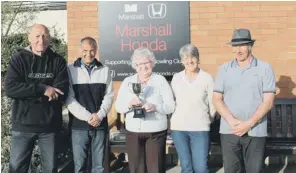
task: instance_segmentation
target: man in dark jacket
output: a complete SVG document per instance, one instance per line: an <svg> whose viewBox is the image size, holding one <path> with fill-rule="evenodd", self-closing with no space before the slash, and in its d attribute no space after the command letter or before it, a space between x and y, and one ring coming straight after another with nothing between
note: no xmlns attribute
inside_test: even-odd
<svg viewBox="0 0 296 173"><path fill-rule="evenodd" d="M10 61L5 80L5 92L7 96L14 99L12 107L12 137L11 152L9 166L9 173L27 173L29 168L31 157L35 142L38 140L38 144L41 152L42 168L42 173L53 173L57 172L56 161L56 147L55 143L56 133L60 130L62 123L62 103L65 99L68 92L69 80L67 70L67 65L65 59L50 49L49 44L50 35L47 27L40 24L35 24L30 28L28 37L30 45L15 54Z"/></svg>

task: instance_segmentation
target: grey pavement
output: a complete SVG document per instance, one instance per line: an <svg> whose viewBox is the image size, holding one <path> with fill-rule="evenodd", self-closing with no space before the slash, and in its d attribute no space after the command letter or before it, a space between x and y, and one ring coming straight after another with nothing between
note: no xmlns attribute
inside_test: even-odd
<svg viewBox="0 0 296 173"><path fill-rule="evenodd" d="M264 169L264 173L296 173L296 166L295 164L291 164L289 165L277 165L267 166L265 170ZM175 166L167 170L166 173L181 173L181 170L179 166ZM219 167L215 167L217 168L210 168L210 173L224 173L224 172L223 168ZM129 173L128 168L127 168L112 172L113 173Z"/></svg>
<svg viewBox="0 0 296 173"><path fill-rule="evenodd" d="M267 157L265 161L266 167L265 165L264 173L296 173L296 156L276 156L272 157ZM209 157L209 165L210 173L225 173L223 168L222 165L222 155L219 155L215 156ZM178 159L177 154L171 154L166 156L167 162L167 167L166 165L167 170L166 173L179 173L181 172L181 168L178 164ZM121 166L118 167L121 168L116 171L111 172L113 173L129 173L128 166L128 162L124 161L123 162L119 162Z"/></svg>
<svg viewBox="0 0 296 173"><path fill-rule="evenodd" d="M295 164L293 165L274 165L267 167L264 171L264 173L296 173L296 166ZM170 169L165 172L168 173L180 173L181 171L180 167L178 166L177 166ZM224 173L224 172L223 168L211 168L210 171L210 173Z"/></svg>

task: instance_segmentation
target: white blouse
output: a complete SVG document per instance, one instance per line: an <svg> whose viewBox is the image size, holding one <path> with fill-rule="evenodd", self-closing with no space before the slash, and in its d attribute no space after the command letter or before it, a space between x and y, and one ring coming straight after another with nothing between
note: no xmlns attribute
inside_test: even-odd
<svg viewBox="0 0 296 173"><path fill-rule="evenodd" d="M129 109L128 105L132 98L136 96L132 91L131 86L130 88L129 83L133 83L137 82L137 74L129 77L125 78L120 87L115 104L115 107L118 113L126 113L126 117L125 121L127 130L133 132L155 132L162 131L167 129L167 114L171 114L175 108L175 103L171 87L163 76L152 73L151 77L143 91L143 95L140 95L140 99L142 100L143 104L148 103L154 104L156 107L156 111L154 112L145 113L145 118L133 118L134 112Z"/></svg>
<svg viewBox="0 0 296 173"><path fill-rule="evenodd" d="M172 83L173 92L176 99L176 107L175 111L172 116L171 121L171 130L190 131L210 131L210 124L214 117L216 111L212 102L212 97L214 84L214 80L209 74L204 71L200 69L200 70L195 80L191 81L188 80L185 74L185 70L178 73L173 76Z"/></svg>

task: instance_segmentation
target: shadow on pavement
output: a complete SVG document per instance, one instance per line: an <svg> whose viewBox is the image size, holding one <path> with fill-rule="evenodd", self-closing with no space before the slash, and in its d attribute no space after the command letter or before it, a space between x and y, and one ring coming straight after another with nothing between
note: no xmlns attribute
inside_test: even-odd
<svg viewBox="0 0 296 173"><path fill-rule="evenodd" d="M287 166L284 170L283 173L295 173L296 171L296 164L287 164Z"/></svg>
<svg viewBox="0 0 296 173"><path fill-rule="evenodd" d="M269 165L266 165L265 170L264 168L264 173L276 173L280 172L280 171L284 166L284 164L273 164Z"/></svg>

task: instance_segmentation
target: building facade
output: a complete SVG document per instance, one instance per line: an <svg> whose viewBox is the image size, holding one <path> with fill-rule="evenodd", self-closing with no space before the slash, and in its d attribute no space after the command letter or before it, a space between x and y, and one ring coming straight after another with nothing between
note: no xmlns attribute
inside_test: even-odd
<svg viewBox="0 0 296 173"><path fill-rule="evenodd" d="M225 2L190 2L190 42L199 48L200 54L201 68L215 77L218 67L222 64L233 59L232 49L226 43L231 40L233 30L240 28L247 28L251 30L252 38L256 40L253 50L254 55L260 59L269 63L273 66L276 75L277 87L277 98L296 98L296 6L296 2L283 2L279 1L267 2ZM67 25L68 51L69 63L74 61L77 57L77 50L79 41L82 37L89 36L93 37L98 40L100 40L98 11L99 2L85 2L67 2ZM114 82L115 93L119 88L121 82ZM114 118L116 113L113 108L111 113Z"/></svg>

